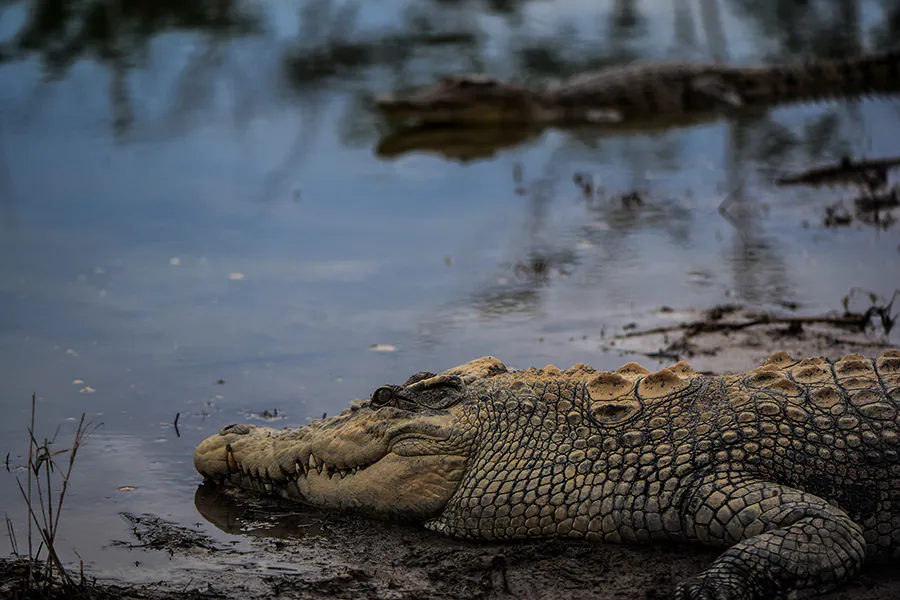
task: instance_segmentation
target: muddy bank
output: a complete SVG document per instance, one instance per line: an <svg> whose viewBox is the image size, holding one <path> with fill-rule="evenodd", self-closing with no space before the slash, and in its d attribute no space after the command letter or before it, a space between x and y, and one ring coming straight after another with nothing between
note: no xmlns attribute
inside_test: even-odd
<svg viewBox="0 0 900 600"><path fill-rule="evenodd" d="M391 599L569 598L576 599L668 599L676 582L705 568L717 556L717 551L682 545L618 546L562 541L544 541L502 544L479 544L446 538L411 525L378 522L345 515L333 515L203 485L194 499L203 516L225 531L254 537L246 553L210 544L209 538L195 530L193 542L187 529L154 517L144 518L131 549L123 547L124 552L152 551L193 556L189 583L172 585L162 573L157 583L130 586L127 581L89 581L82 588L53 597L106 600L167 600L177 598L261 600L271 598L308 599L344 598ZM835 600L873 600L900 596L900 580L890 567L869 567L855 582L826 597ZM0 595L16 599L14 581L21 578L23 567L4 561L0 566Z"/></svg>
<svg viewBox="0 0 900 600"><path fill-rule="evenodd" d="M187 526L170 522L156 515L122 515L130 525L131 539L112 543L133 556L137 567L145 553L163 553L179 559L170 570L160 569L157 584L129 584L127 572L115 580L90 580L64 597L166 600L170 598L213 598L261 600L270 598L311 599L340 598L405 599L546 598L641 599L668 598L676 582L704 569L718 554L717 550L678 545L619 546L557 541L542 541L502 544L465 542L437 535L412 524L378 522L350 515L338 515L202 484L195 493L195 506L207 522ZM752 367L774 351L783 349L792 354L837 357L853 351L876 356L888 348L870 333L823 320L792 324L779 318L769 324L741 308L721 308L711 311L665 311L655 333L632 327L612 347L625 354L658 356L660 352L689 360L698 370L721 372ZM871 600L900 596L900 578L891 567L868 566L857 580L825 598L853 600ZM7 561L0 564L0 597L19 598L15 582L21 580L22 565ZM220 531L247 539L240 548L219 541ZM752 323L740 327L712 326L702 332L690 323Z"/></svg>
<svg viewBox="0 0 900 600"><path fill-rule="evenodd" d="M237 492L202 486L194 499L200 512L216 526L232 533L242 527L259 527L250 533L259 537L254 549L310 569L304 574L259 577L275 596L289 598L413 598L466 599L503 597L597 599L629 598L638 599L669 598L675 583L705 568L717 555L719 551L683 545L616 546L554 540L502 544L465 542L437 535L412 525L391 524L310 510L287 517L270 517L285 506L268 499L249 499ZM900 596L900 579L888 569L869 568L859 581L831 597L863 600L888 597L892 591Z"/></svg>

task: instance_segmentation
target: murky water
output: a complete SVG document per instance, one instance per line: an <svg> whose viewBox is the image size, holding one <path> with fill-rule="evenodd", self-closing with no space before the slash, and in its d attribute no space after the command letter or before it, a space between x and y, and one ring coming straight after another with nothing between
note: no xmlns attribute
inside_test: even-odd
<svg viewBox="0 0 900 600"><path fill-rule="evenodd" d="M195 444L227 423L252 420L250 413L277 412L277 426L295 426L423 369L438 370L490 353L516 367L583 362L610 369L626 361L601 342L627 323L652 324L659 306L706 307L729 301L770 309L796 303L805 315L840 309L841 298L855 285L888 297L900 284L900 226L823 227L824 207L855 192L775 188L772 177L850 154L875 157L900 154L900 106L896 98L779 109L758 118L649 133L546 132L482 159L461 162L419 152L386 159L374 150L388 130L369 107L372 93L433 81L441 72L479 71L518 77L562 76L584 68L635 58L719 59L743 63L794 59L885 46L900 30L900 14L894 2L638 2L628 1L337 3L272 2L4 3L0 14L0 446L14 473L0 475L0 503L23 535L23 513L14 468L23 463L30 395L38 394L37 434L68 439L81 412L102 425L80 453L64 521L65 545L103 568L125 568L136 558L105 547L111 539L128 539L119 511L150 512L187 524L201 520L192 503L198 479L190 461ZM603 188L589 201L572 179L577 175ZM618 197L635 189L645 192L642 205L628 205ZM728 198L728 219L716 210Z"/></svg>

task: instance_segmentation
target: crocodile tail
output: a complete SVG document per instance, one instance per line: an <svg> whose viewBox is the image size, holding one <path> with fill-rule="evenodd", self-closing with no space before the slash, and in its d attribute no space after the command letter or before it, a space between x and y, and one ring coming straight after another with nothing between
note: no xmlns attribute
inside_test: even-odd
<svg viewBox="0 0 900 600"><path fill-rule="evenodd" d="M782 103L822 101L831 98L849 98L896 93L900 92L900 48L889 51L839 59L813 61L801 64L754 69L748 71L742 85L738 84L738 89L746 103L753 104L777 102Z"/></svg>

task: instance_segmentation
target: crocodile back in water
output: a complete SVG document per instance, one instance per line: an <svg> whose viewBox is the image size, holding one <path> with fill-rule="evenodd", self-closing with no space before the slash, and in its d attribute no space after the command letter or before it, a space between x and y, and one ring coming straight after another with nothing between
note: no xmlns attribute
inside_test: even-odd
<svg viewBox="0 0 900 600"><path fill-rule="evenodd" d="M644 114L670 114L695 111L702 112L724 106L758 106L817 101L838 97L857 97L874 93L900 92L900 50L844 59L824 60L776 66L733 66L678 62L666 63L636 63L620 67L611 67L597 72L579 76L550 91L549 97L562 105L585 105L614 108L625 115Z"/></svg>
<svg viewBox="0 0 900 600"><path fill-rule="evenodd" d="M446 77L430 88L420 91L383 94L376 99L379 108L390 117L422 124L450 124L473 123L492 124L526 123L539 124L614 123L651 117L704 113L791 103L818 101L834 98L900 92L900 53L899 49L849 58L770 66L740 66L682 62L638 62L623 66L615 66L576 76L555 86L542 87L513 84L482 75L456 75Z"/></svg>

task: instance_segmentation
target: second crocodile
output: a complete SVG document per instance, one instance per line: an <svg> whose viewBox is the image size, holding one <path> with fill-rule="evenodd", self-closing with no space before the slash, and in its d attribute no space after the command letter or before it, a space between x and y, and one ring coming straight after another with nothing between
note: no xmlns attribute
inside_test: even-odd
<svg viewBox="0 0 900 600"><path fill-rule="evenodd" d="M557 85L544 87L505 82L485 75L454 75L445 77L427 90L379 94L375 103L384 114L394 119L419 124L528 124L561 125L584 123L609 124L648 118L715 112L788 103L812 102L837 97L851 97L900 91L900 53L900 49L839 60L823 60L780 66L735 66L682 62L643 62L611 67L576 76Z"/></svg>

